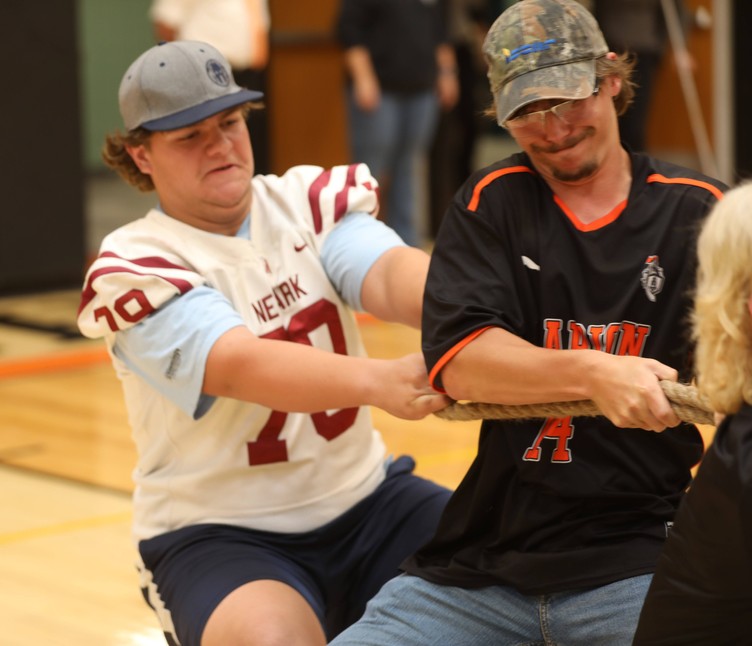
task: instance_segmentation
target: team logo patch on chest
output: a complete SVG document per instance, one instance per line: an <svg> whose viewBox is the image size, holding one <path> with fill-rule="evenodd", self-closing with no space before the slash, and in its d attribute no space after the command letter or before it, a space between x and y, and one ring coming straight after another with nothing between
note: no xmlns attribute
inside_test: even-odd
<svg viewBox="0 0 752 646"><path fill-rule="evenodd" d="M652 302L655 302L658 294L662 291L665 281L664 271L659 262L659 257L656 255L647 256L644 267L641 273L640 281L648 299Z"/></svg>

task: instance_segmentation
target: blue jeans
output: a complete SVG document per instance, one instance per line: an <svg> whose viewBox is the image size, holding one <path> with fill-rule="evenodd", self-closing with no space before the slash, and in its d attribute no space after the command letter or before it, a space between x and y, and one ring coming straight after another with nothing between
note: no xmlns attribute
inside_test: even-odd
<svg viewBox="0 0 752 646"><path fill-rule="evenodd" d="M352 161L365 163L379 182L385 199L386 223L394 229L407 244L417 247L421 241L418 222L416 180L419 161L427 152L431 144L438 118L438 102L434 90L420 93L383 93L380 104L374 111L365 112L356 106L351 92L348 98L350 137Z"/></svg>
<svg viewBox="0 0 752 646"><path fill-rule="evenodd" d="M596 588L537 596L525 596L510 588L499 586L469 589L437 585L414 576L404 574L385 584L375 598L370 601L363 617L331 642L331 646L450 646L630 646L643 602L652 575L643 575Z"/></svg>

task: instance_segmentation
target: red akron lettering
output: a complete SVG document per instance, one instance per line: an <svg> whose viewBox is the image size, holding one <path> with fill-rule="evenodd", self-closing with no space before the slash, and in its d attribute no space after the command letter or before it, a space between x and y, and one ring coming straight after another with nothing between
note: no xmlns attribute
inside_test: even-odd
<svg viewBox="0 0 752 646"><path fill-rule="evenodd" d="M575 321L570 321L565 325L561 319L545 319L544 324L544 334L543 347L550 349L593 349L621 356L642 356L651 327L627 321L619 323L602 324L586 326ZM570 463L572 458L569 442L575 433L571 417L546 419L541 427L535 440L523 455L523 460L539 462L542 454L541 443L545 440L553 440L555 444L551 457L551 463Z"/></svg>
<svg viewBox="0 0 752 646"><path fill-rule="evenodd" d="M545 319L544 324L544 334L543 347L550 349L592 349L622 356L642 356L645 348L646 342L651 330L649 326L627 321L616 323L602 324L586 326L575 321L570 321L564 326L562 319Z"/></svg>

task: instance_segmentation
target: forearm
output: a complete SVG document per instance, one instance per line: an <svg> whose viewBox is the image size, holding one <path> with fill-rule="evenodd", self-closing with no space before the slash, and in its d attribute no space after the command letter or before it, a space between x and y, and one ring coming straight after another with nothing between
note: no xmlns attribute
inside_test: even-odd
<svg viewBox="0 0 752 646"><path fill-rule="evenodd" d="M361 46L355 46L345 50L345 63L352 80L355 104L362 110L367 111L373 110L380 104L380 84L367 49Z"/></svg>
<svg viewBox="0 0 752 646"><path fill-rule="evenodd" d="M378 383L378 360L342 355L322 350L303 344L286 341L258 338L244 328L237 327L224 334L214 345L207 360L203 391L209 395L257 403L278 410L290 412L310 412L374 404L373 385Z"/></svg>
<svg viewBox="0 0 752 646"><path fill-rule="evenodd" d="M154 31L155 37L158 42L175 40L177 36L177 30L174 28L162 22L158 21L154 23Z"/></svg>
<svg viewBox="0 0 752 646"><path fill-rule="evenodd" d="M436 61L439 74L444 73L457 74L457 63L454 50L450 44L440 44L436 50Z"/></svg>
<svg viewBox="0 0 752 646"><path fill-rule="evenodd" d="M437 48L436 55L438 71L437 82L437 91L440 104L443 109L451 109L456 103L459 97L459 86L457 64L454 49L445 43Z"/></svg>
<svg viewBox="0 0 752 646"><path fill-rule="evenodd" d="M675 369L651 358L615 355L595 350L562 350L537 347L499 328L493 328L484 332L465 347L443 368L442 377L447 394L454 399L503 404L529 404L565 401L592 400L601 412L617 427L634 427L658 432L679 423L679 419L671 407L660 386L660 380L676 380L678 375Z"/></svg>
<svg viewBox="0 0 752 646"><path fill-rule="evenodd" d="M345 50L344 56L346 69L355 82L362 80L375 80L376 76L368 49L363 46L354 46Z"/></svg>
<svg viewBox="0 0 752 646"><path fill-rule="evenodd" d="M246 2L249 24L249 32L251 36L251 59L249 62L251 69L263 69L267 66L269 58L269 40L267 19L262 2L262 0L245 0Z"/></svg>
<svg viewBox="0 0 752 646"><path fill-rule="evenodd" d="M205 394L251 402L284 412L312 412L372 405L403 419L419 419L447 405L447 398L434 392L428 381L422 356L416 353L393 359L373 359L336 354L295 342L257 338L245 327L239 326L228 331L214 344L207 360L203 389Z"/></svg>
<svg viewBox="0 0 752 646"><path fill-rule="evenodd" d="M578 350L552 350L538 347L500 328L493 328L484 332L459 352L442 370L442 380L444 388L453 399L514 405L590 399L591 395L587 375L593 371L599 358L594 351Z"/></svg>

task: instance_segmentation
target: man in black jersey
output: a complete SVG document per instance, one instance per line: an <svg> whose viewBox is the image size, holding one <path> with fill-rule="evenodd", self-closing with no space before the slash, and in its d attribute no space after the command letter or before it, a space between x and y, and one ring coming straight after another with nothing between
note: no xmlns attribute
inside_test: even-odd
<svg viewBox="0 0 752 646"><path fill-rule="evenodd" d="M752 363L750 359L752 308L752 273L749 266L752 253L751 183L746 183L729 192L708 217L698 242L699 269L694 314L694 334L696 341L696 366L699 390L723 418L693 482L677 513L674 527L659 558L655 574L644 603L634 642L635 646L694 646L747 644L751 642L749 620L752 610L752 418Z"/></svg>
<svg viewBox="0 0 752 646"><path fill-rule="evenodd" d="M630 644L647 588L678 505L704 448L697 428L679 421L660 387L660 380L689 380L689 337L687 326L696 266L694 251L696 230L727 187L710 177L630 151L620 143L617 118L633 98L630 61L610 51L593 17L575 0L522 0L505 11L491 27L484 45L496 119L514 138L522 151L472 175L456 195L442 223L432 257L423 310L423 349L433 386L457 399L510 405L593 399L604 416L515 421L484 420L476 458L445 509L435 537L402 565L407 573L384 586L359 622L334 641L335 645L581 644L587 646Z"/></svg>

